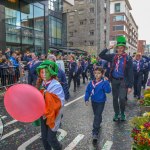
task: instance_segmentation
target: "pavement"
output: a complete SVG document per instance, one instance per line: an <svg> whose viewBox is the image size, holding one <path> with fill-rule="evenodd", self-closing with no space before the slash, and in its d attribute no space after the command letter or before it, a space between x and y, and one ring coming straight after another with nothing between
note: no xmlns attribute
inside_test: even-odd
<svg viewBox="0 0 150 150"><path fill-rule="evenodd" d="M77 92L73 92L73 88L70 89L71 97L69 101L65 103L64 111L64 115L62 125L58 132L58 138L61 142L63 146L63 150L131 150L131 146L132 140L130 137L130 130L129 120L133 117L139 115L139 107L137 104L136 100L133 99L127 102L126 112L127 118L127 122L113 122L112 119L114 114L113 109L112 100L112 96L110 93L108 96L108 100L107 100L103 114L103 120L100 132L100 135L97 148L93 147L92 142L92 137L91 135L93 118L93 114L91 105L86 107L83 99L86 86L82 84L80 88L78 88ZM2 118L4 125L4 132L2 137L0 141L0 150L44 150L41 140L40 135L40 127L35 127L30 123L22 123L15 120L9 116L5 109L2 101L0 101L0 114Z"/></svg>

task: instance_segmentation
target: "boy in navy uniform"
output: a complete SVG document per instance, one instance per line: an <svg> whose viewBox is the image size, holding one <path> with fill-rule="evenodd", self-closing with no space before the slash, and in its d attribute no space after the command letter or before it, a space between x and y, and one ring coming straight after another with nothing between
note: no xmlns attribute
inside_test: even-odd
<svg viewBox="0 0 150 150"><path fill-rule="evenodd" d="M104 73L104 69L100 67L97 67L94 71L95 80L92 80L88 85L86 89L85 96L85 102L88 107L89 102L89 98L91 97L91 101L94 115L93 128L92 132L93 138L93 144L97 144L98 136L100 128L100 125L102 121L102 113L104 109L106 98L106 94L104 93L109 93L111 92L111 88L109 82L109 81L103 79Z"/></svg>
<svg viewBox="0 0 150 150"><path fill-rule="evenodd" d="M143 62L142 57L140 53L137 53L135 56L135 58L133 62L134 77L134 97L137 97L139 100L141 96L141 94L142 81L143 77L144 61Z"/></svg>
<svg viewBox="0 0 150 150"><path fill-rule="evenodd" d="M126 48L127 49L125 37L121 36L117 38L117 43L116 47L117 53L111 54L107 54L108 50L114 48L113 46L109 46L111 47L108 49L104 49L99 55L101 58L106 60L111 63L111 69L110 73L112 85L113 104L115 114L113 120L114 121L119 121L121 118L121 121L125 121L126 120L125 111L126 99L127 93L131 93L133 84L133 66L132 57L131 57L125 53Z"/></svg>

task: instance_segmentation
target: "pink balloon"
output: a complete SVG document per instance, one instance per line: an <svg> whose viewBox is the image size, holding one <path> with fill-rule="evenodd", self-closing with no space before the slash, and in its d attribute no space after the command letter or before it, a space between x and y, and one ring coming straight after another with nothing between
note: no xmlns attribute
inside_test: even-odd
<svg viewBox="0 0 150 150"><path fill-rule="evenodd" d="M4 98L4 104L7 111L13 118L21 122L32 122L38 119L44 114L45 106L45 102L42 94L34 87L30 85L26 84L18 84L9 88L6 92Z"/></svg>

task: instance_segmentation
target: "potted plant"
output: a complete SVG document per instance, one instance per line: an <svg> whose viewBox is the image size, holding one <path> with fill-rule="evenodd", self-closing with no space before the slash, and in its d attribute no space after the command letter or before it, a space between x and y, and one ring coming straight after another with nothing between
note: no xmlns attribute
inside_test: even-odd
<svg viewBox="0 0 150 150"><path fill-rule="evenodd" d="M150 150L150 112L148 113L144 113L142 117L134 117L130 122L132 129L131 133L131 137L133 138L132 150Z"/></svg>
<svg viewBox="0 0 150 150"><path fill-rule="evenodd" d="M141 111L141 113L148 112L150 112L150 89L148 89L144 91L144 95L143 99L139 100Z"/></svg>

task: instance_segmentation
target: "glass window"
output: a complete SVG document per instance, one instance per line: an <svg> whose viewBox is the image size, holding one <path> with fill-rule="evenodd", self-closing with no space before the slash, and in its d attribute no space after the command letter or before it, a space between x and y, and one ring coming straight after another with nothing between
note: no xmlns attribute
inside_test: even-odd
<svg viewBox="0 0 150 150"><path fill-rule="evenodd" d="M15 43L20 43L20 38L21 40L20 35L10 34L6 34L6 42Z"/></svg>
<svg viewBox="0 0 150 150"><path fill-rule="evenodd" d="M5 7L5 23L12 24L13 25L20 26L21 25L20 20L20 12L16 10L15 10Z"/></svg>
<svg viewBox="0 0 150 150"><path fill-rule="evenodd" d="M124 26L122 25L116 25L118 26L113 26L113 31L119 30L122 31L124 30Z"/></svg>
<svg viewBox="0 0 150 150"><path fill-rule="evenodd" d="M21 11L21 26L26 27L33 28L33 5L29 4L25 2L21 1L20 3Z"/></svg>
<svg viewBox="0 0 150 150"><path fill-rule="evenodd" d="M34 29L41 31L44 31L44 10L39 8L35 6L34 7Z"/></svg>
<svg viewBox="0 0 150 150"><path fill-rule="evenodd" d="M20 34L20 27L18 27L14 25L6 24L5 28L6 26L6 33L13 34L21 35Z"/></svg>
<svg viewBox="0 0 150 150"><path fill-rule="evenodd" d="M48 8L53 11L62 11L62 0L48 0Z"/></svg>
<svg viewBox="0 0 150 150"><path fill-rule="evenodd" d="M115 6L115 12L120 12L120 3L116 3Z"/></svg>
<svg viewBox="0 0 150 150"><path fill-rule="evenodd" d="M50 42L51 42L52 45L61 45L62 43L62 21L61 20L51 16L50 18L50 22L49 29L50 27L49 34L51 38Z"/></svg>
<svg viewBox="0 0 150 150"><path fill-rule="evenodd" d="M124 21L124 16L122 15L117 15L119 16L114 16L113 21Z"/></svg>

